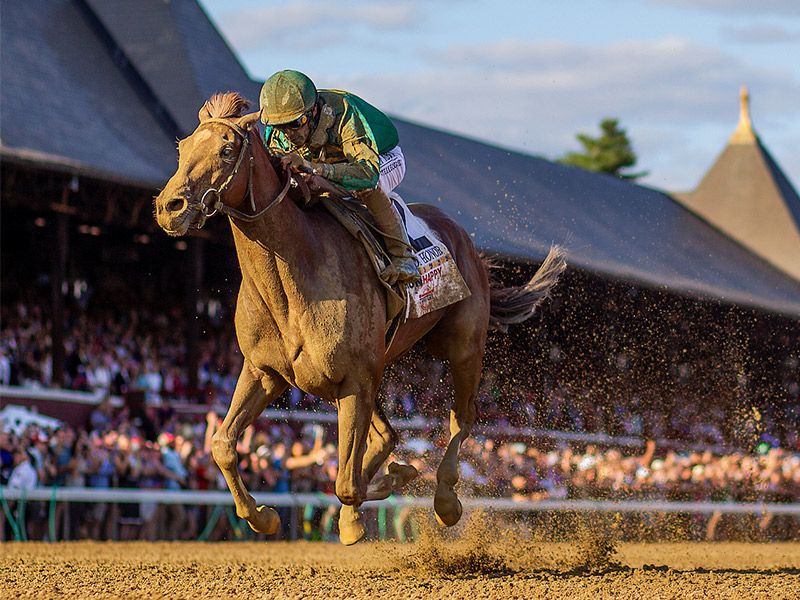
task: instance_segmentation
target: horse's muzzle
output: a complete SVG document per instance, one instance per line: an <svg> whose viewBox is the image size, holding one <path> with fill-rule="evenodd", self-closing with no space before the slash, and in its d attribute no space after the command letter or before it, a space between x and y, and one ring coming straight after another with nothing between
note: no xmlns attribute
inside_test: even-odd
<svg viewBox="0 0 800 600"><path fill-rule="evenodd" d="M155 207L156 205L155 216L158 224L169 236L182 236L191 228L198 215L197 207L190 206L186 198L181 196L175 196L167 200L160 197L156 199Z"/></svg>

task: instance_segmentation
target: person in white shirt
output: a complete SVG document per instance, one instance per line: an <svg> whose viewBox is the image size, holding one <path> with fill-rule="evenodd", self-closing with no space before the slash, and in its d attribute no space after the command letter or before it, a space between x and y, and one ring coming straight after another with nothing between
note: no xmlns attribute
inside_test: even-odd
<svg viewBox="0 0 800 600"><path fill-rule="evenodd" d="M13 451L14 467L10 474L7 486L8 489L30 490L36 487L38 480L37 472L32 464L31 458L24 447L16 446ZM36 539L32 536L37 532L37 528L30 516L30 512L26 510L26 519L25 530L29 539ZM18 510L19 502L12 502L11 508L14 519L19 519ZM5 519L1 519L0 525L5 530ZM34 507L34 515L36 512L35 503L29 503L29 508ZM0 538L4 538L4 535L0 535Z"/></svg>
<svg viewBox="0 0 800 600"><path fill-rule="evenodd" d="M30 456L25 449L21 447L17 447L14 451L14 467L9 477L7 487L11 489L22 489L29 490L35 488L38 482L38 476L36 471L32 464Z"/></svg>

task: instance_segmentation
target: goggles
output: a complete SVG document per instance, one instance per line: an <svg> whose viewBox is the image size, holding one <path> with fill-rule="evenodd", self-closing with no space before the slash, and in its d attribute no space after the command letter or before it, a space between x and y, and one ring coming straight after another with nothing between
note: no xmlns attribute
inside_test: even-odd
<svg viewBox="0 0 800 600"><path fill-rule="evenodd" d="M309 113L303 113L301 116L294 120L283 124L273 126L278 129L286 129L295 130L299 129L308 123L310 119Z"/></svg>

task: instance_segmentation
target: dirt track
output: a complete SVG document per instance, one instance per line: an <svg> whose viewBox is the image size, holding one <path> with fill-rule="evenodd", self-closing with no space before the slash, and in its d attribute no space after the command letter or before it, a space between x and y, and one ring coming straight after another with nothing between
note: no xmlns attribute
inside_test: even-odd
<svg viewBox="0 0 800 600"><path fill-rule="evenodd" d="M664 544L619 544L615 551L569 544L521 543L489 548L466 543L452 545L367 543L348 548L334 543L279 542L269 543L71 543L8 543L1 545L0 598L63 598L302 598L459 599L506 598L635 599L746 599L795 600L800 597L800 544L688 543Z"/></svg>

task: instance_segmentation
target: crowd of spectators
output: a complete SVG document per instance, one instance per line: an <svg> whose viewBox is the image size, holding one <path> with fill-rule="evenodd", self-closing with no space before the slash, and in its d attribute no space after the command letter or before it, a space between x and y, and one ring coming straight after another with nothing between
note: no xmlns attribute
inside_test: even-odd
<svg viewBox="0 0 800 600"><path fill-rule="evenodd" d="M242 362L233 328L216 328L200 340L200 362L197 375L198 387L190 390L185 365L186 351L181 312L176 309L173 313L157 312L140 307L126 311L110 308L92 311L73 310L69 312L64 342L66 353L65 389L119 395L130 389L144 390L150 399L158 398L211 400L231 397ZM52 387L52 343L49 324L43 305L20 302L12 305L2 304L0 350L0 384L47 388Z"/></svg>
<svg viewBox="0 0 800 600"><path fill-rule="evenodd" d="M762 442L800 450L800 360L790 338L781 343L785 354L768 361L780 370L773 379L784 379L771 398L743 373L736 375L732 385L736 395L721 403L710 388L719 373L716 368L706 380L692 374L700 367L678 359L663 365L663 372L673 377L666 391L651 381L653 366L635 366L643 361L622 350L613 332L621 327L609 322L605 351L592 359L579 361L578 375L566 367L564 346L570 339L559 339L557 328L529 337L545 345L546 360L531 368L529 354L516 342L494 352L490 343L484 377L477 399L481 421L511 428L531 426L541 429L688 441L713 445L732 445L752 451ZM112 308L82 310L72 306L67 319L65 388L119 396L130 390L143 390L150 402L196 402L212 407L228 405L243 361L230 323L206 324L198 345L200 358L195 387L189 385L181 310L177 308L168 313L140 307L126 311ZM52 386L52 360L49 324L43 305L27 301L2 305L0 320L0 384L47 388ZM449 404L450 388L446 365L415 351L410 357L388 366L381 395L387 415L394 419L441 418ZM332 411L334 406L291 389L275 405L279 407ZM581 356L581 348L569 350L571 355ZM577 322L570 333L587 325Z"/></svg>
<svg viewBox="0 0 800 600"><path fill-rule="evenodd" d="M736 402L700 402L685 395L698 383L691 370L700 370L701 360L670 359L662 371L673 378L665 388L630 383L635 371L654 380L626 345L618 310L604 306L606 340L594 340L594 353L579 365L595 365L578 374L566 367L570 337L585 324L566 324L561 336L557 326L540 323L543 333L525 342L544 344L546 361L531 370L521 346L507 348L500 359L489 357L477 399L480 422L513 432L529 428L675 441L632 454L630 445L569 443L544 447L533 437L470 438L463 447L460 486L469 495L507 497L520 500L571 499L797 502L800 497L800 439L797 426L798 358L789 339L785 353L772 361L783 374L781 411L774 411L759 399L743 367L736 377ZM144 393L148 414L132 417L129 406L115 409L106 400L83 430L67 427L49 431L31 428L21 436L1 431L2 483L13 487L54 486L110 488L228 489L210 454L210 438L234 389L242 361L231 325L209 323L200 339L197 388L189 388L181 310L162 312L150 308L81 310L71 305L66 318L66 388L119 398L135 391ZM250 428L238 445L244 481L251 491L332 493L338 464L331 434L317 426L261 421L259 428ZM439 424L449 408L450 392L445 364L413 352L408 358L389 366L380 395L387 415L394 420L415 420L414 437L405 437L395 457L418 467L421 476L408 487L411 493L429 495L435 490L435 471L447 437ZM116 534L123 539L196 539L210 519L212 507L151 504L57 504L55 515L58 537L104 539ZM29 300L3 304L0 316L0 385L52 387L52 344L45 305ZM748 526L717 514L692 519L691 535L697 538L752 535L793 540L799 536L797 519L761 516ZM297 411L334 411L334 406L292 388L275 405ZM332 511L302 515L307 527L321 537L332 530ZM48 535L45 503L33 505L30 536L39 540ZM179 418L175 403L196 403L208 408L207 419ZM209 539L233 536L231 519L218 519ZM714 451L689 452L687 442L708 445ZM671 392L657 397L657 389Z"/></svg>
<svg viewBox="0 0 800 600"><path fill-rule="evenodd" d="M204 420L179 420L175 413L169 410L147 411L155 422L142 423L140 418L131 419L126 407L115 409L107 400L93 411L88 428L76 430L68 425L52 430L29 424L20 436L5 428L0 431L0 483L8 488L29 489L37 486L106 489L110 488L214 490L227 488L222 474L211 457L210 442L221 417L210 411ZM237 448L241 455L240 469L250 491L286 492L291 491L333 491L331 485L320 486L317 482L323 480L320 469L333 454L332 445L322 446L322 429L318 426L305 429L305 438L286 424L274 424L269 430L259 431L250 426ZM104 503L57 503L54 527L58 538L81 539L110 539L114 534L122 539L196 539L203 520L208 521L209 508L144 502L139 504L122 503L117 506ZM29 537L40 539L49 533L48 517L44 503L34 502L28 512ZM227 522L223 518L211 538L227 535ZM310 435L315 441L307 449L305 443Z"/></svg>
<svg viewBox="0 0 800 600"><path fill-rule="evenodd" d="M653 441L637 451L588 444L548 443L533 439L511 441L471 436L461 450L459 493L471 497L502 497L524 502L548 499L642 500L786 503L800 499L800 454L766 447L754 455L742 453L682 452L658 448ZM107 403L94 410L87 430L64 427L48 431L31 424L20 437L9 431L0 432L3 486L29 489L38 486L112 488L226 490L226 484L210 453L210 441L221 417L211 411L202 418L187 420L166 409L153 414L158 421L153 428L145 428L123 408L113 409ZM238 445L241 475L250 492L292 492L333 494L338 464L333 431L316 424L261 421L247 429ZM143 502L139 504L57 504L53 522L57 539L197 539L210 521L212 508ZM692 516L691 523L673 535L698 539L799 539L800 520L783 516L725 517L721 514ZM448 440L445 430L437 428L411 436L405 432L392 459L415 466L421 475L401 492L431 497L436 487L435 472ZM327 540L335 534L335 510L306 510L301 517L307 535ZM49 535L47 502L39 502L28 509L28 539L45 539ZM233 535L230 520L219 519L207 539L230 539ZM654 538L664 534L663 524L649 523ZM640 523L629 528L634 536L646 535ZM289 509L280 509L284 527L290 524ZM146 437L148 429L160 431L152 441Z"/></svg>

